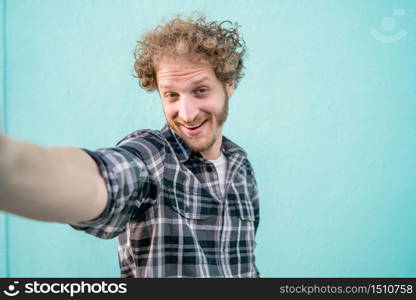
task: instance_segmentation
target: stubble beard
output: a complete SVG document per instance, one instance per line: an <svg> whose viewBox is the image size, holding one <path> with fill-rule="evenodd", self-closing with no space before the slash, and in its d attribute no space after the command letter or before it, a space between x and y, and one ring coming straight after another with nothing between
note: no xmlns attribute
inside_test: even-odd
<svg viewBox="0 0 416 300"><path fill-rule="evenodd" d="M213 130L217 132L213 132L210 140L207 144L199 146L194 146L187 142L185 138L180 133L178 128L178 131L174 130L186 143L191 150L195 152L204 152L210 149L216 142L218 138L221 138L221 134L223 126L228 116L228 98L226 95L223 107L219 114L216 115L217 123L217 128ZM169 121L171 129L175 128L175 121ZM212 112L209 117L208 121L212 121L214 118Z"/></svg>

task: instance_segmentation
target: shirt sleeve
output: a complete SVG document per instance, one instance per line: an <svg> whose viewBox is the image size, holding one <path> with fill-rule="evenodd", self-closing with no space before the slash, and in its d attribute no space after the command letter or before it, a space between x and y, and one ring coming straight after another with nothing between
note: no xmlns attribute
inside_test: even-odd
<svg viewBox="0 0 416 300"><path fill-rule="evenodd" d="M251 199L251 200L253 204L255 221L254 220L255 229L255 233L257 233L257 231L260 221L260 216L259 197L257 183L254 171L249 161L248 164L248 181Z"/></svg>
<svg viewBox="0 0 416 300"><path fill-rule="evenodd" d="M98 217L92 220L79 223L75 225L71 224L69 225L77 230L82 230L97 237L105 239L114 238L125 230L126 225L135 211L142 203L149 188L149 173L143 161L135 154L130 151L128 147L119 146L119 147L99 149L95 151L82 149L94 159L105 182L108 194L108 201L105 209Z"/></svg>
<svg viewBox="0 0 416 300"><path fill-rule="evenodd" d="M255 234L256 236L260 220L260 214L259 197L256 178L255 179L255 174L250 162L246 161L248 162L248 181L250 192L251 199L253 204L254 213L255 221L254 219ZM255 267L256 273L256 277L260 278L260 273L256 265L254 265ZM256 246L257 245L256 241L254 241Z"/></svg>

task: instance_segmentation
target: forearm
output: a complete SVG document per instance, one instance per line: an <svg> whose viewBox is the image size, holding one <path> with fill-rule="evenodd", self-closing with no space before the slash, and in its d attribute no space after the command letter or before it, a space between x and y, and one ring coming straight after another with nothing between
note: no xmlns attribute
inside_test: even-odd
<svg viewBox="0 0 416 300"><path fill-rule="evenodd" d="M92 219L98 216L105 207L107 199L106 189L95 162L81 149L69 147L54 147L48 148L29 143L24 143L2 135L0 143L0 209L26 217L44 221L68 223L75 223Z"/></svg>

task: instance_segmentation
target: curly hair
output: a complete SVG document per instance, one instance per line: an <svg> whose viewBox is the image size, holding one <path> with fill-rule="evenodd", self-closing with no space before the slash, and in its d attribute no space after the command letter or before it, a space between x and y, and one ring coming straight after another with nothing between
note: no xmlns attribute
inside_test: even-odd
<svg viewBox="0 0 416 300"><path fill-rule="evenodd" d="M141 87L150 92L157 89L157 83L156 72L160 59L164 56L183 56L196 57L200 60L208 62L212 67L218 79L224 83L234 80L235 86L242 77L243 59L246 50L244 41L238 32L239 25L230 21L216 22L207 22L204 16L194 17L190 17L184 20L181 16L177 16L165 24L157 26L154 30L143 35L142 39L138 42L134 53L135 57L135 61L134 68Z"/></svg>

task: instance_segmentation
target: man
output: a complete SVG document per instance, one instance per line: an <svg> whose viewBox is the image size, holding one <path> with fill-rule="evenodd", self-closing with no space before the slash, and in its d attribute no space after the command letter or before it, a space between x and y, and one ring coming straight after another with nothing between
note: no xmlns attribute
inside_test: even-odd
<svg viewBox="0 0 416 300"><path fill-rule="evenodd" d="M244 43L231 22L206 22L205 18L185 19L177 17L143 36L137 47L135 68L140 85L148 91L158 90L167 123L162 130L139 130L122 139L116 147L99 149L95 151L66 147L46 148L0 136L0 209L20 215L40 220L67 223L77 230L83 230L95 236L106 239L118 236L119 242L118 250L122 277L255 277L259 276L254 259L255 235L259 222L259 203L254 173L244 150L222 135L223 125L227 117L229 99L242 75Z"/></svg>

